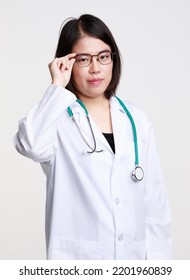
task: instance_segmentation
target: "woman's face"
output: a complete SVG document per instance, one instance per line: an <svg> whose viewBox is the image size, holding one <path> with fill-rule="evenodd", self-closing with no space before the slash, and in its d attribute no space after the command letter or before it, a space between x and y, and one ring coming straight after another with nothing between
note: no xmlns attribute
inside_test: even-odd
<svg viewBox="0 0 190 280"><path fill-rule="evenodd" d="M105 91L107 88L112 78L113 61L112 63L106 65L102 65L97 59L97 56L94 56L90 65L83 67L79 66L75 61L72 72L72 82L76 91L77 97L79 98L83 96L95 98L95 97L104 96ZM84 54L96 55L103 51L111 51L111 48L101 40L90 36L86 36L80 39L79 39L72 49L72 52L78 54Z"/></svg>

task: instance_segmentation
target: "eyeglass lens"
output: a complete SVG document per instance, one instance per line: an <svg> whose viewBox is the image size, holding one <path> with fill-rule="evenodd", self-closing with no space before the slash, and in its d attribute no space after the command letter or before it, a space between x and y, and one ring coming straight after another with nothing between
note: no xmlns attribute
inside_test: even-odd
<svg viewBox="0 0 190 280"><path fill-rule="evenodd" d="M87 66L89 66L91 64L92 60L93 57L97 57L97 61L98 61L102 64L104 65L109 64L112 62L112 53L109 51L105 51L103 52L102 52L97 55L84 54L80 54L76 55L75 60L78 65L82 67Z"/></svg>

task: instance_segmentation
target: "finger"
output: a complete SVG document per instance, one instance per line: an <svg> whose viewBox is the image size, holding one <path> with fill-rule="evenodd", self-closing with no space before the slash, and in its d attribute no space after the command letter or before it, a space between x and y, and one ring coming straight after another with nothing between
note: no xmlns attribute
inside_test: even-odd
<svg viewBox="0 0 190 280"><path fill-rule="evenodd" d="M71 53L67 55L67 56L69 60L75 57L76 55L76 53Z"/></svg>
<svg viewBox="0 0 190 280"><path fill-rule="evenodd" d="M71 58L73 59L70 59L70 68L72 71L73 66L75 62L75 58Z"/></svg>
<svg viewBox="0 0 190 280"><path fill-rule="evenodd" d="M64 64L64 58L60 58L56 61L58 62L56 63L58 68L61 69Z"/></svg>
<svg viewBox="0 0 190 280"><path fill-rule="evenodd" d="M67 60L64 58L60 58L57 62L57 66L63 73L64 69L65 71L67 67Z"/></svg>
<svg viewBox="0 0 190 280"><path fill-rule="evenodd" d="M54 60L56 64L57 62L59 65L59 67L62 62L63 64L69 60L75 57L76 55L76 53L72 53L70 54L69 54L65 56L59 58L55 58Z"/></svg>
<svg viewBox="0 0 190 280"><path fill-rule="evenodd" d="M71 58L67 63L66 68L66 70L72 71L73 66L75 61L75 58Z"/></svg>
<svg viewBox="0 0 190 280"><path fill-rule="evenodd" d="M67 59L66 69L69 70L71 66L71 63L70 63L72 59L76 56L76 53L71 53L67 55L67 57L68 61ZM73 62L72 65L73 67ZM71 67L71 69L72 69L72 68Z"/></svg>
<svg viewBox="0 0 190 280"><path fill-rule="evenodd" d="M59 69L62 71L60 72L65 72L63 71L67 70L67 64L65 63L61 63Z"/></svg>
<svg viewBox="0 0 190 280"><path fill-rule="evenodd" d="M76 55L76 53L71 53L63 57L57 58L56 57L52 63L53 64L57 66L61 71L62 72L66 71L64 70L69 70L70 66L70 60L72 60ZM73 67L73 62L72 65Z"/></svg>

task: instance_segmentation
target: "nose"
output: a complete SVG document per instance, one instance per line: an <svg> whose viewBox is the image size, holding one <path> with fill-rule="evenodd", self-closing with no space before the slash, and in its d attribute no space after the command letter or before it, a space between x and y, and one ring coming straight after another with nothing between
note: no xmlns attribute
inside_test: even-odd
<svg viewBox="0 0 190 280"><path fill-rule="evenodd" d="M98 60L98 56L93 56L92 59L92 61L90 65L90 70L89 68L90 72L91 73L96 73L100 72L100 64Z"/></svg>

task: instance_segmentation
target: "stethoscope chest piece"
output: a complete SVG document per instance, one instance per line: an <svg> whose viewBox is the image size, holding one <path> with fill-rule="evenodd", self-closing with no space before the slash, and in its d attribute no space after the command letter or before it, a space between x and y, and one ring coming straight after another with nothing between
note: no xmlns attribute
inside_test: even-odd
<svg viewBox="0 0 190 280"><path fill-rule="evenodd" d="M138 165L137 165L133 171L131 175L131 176L134 181L141 181L144 177L144 172L142 168Z"/></svg>

